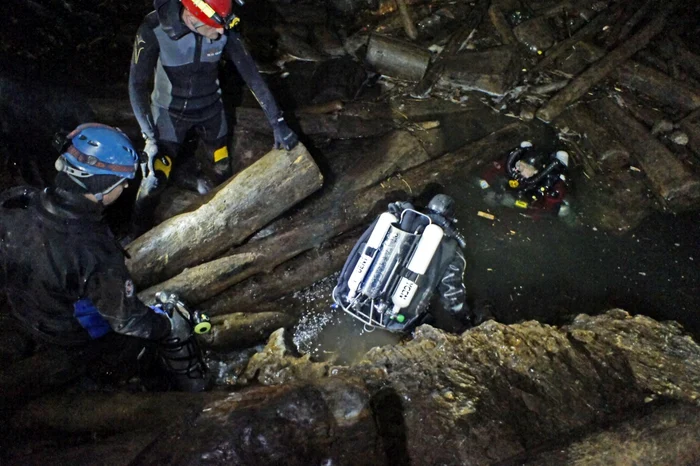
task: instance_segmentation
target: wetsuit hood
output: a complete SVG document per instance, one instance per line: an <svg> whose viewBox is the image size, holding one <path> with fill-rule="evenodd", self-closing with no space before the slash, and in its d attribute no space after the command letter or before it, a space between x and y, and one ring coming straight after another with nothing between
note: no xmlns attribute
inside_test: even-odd
<svg viewBox="0 0 700 466"><path fill-rule="evenodd" d="M158 19L164 32L173 40L177 40L192 32L183 22L181 18L182 6L180 2L176 0L154 0L154 6Z"/></svg>
<svg viewBox="0 0 700 466"><path fill-rule="evenodd" d="M76 221L85 222L98 222L102 221L104 209L102 205L87 199L84 195L76 193L72 193L62 189L61 188L47 188L39 195L39 206L44 213L51 219L66 222Z"/></svg>

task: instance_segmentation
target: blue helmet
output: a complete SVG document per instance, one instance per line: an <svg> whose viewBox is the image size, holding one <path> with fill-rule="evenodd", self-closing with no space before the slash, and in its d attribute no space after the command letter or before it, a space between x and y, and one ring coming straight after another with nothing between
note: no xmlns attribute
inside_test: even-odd
<svg viewBox="0 0 700 466"><path fill-rule="evenodd" d="M134 179L137 170L139 158L128 137L119 130L109 126L96 123L87 123L79 126L66 136L66 140L61 151L61 155L56 164L57 170L78 178L85 178L97 175L110 175L122 178Z"/></svg>

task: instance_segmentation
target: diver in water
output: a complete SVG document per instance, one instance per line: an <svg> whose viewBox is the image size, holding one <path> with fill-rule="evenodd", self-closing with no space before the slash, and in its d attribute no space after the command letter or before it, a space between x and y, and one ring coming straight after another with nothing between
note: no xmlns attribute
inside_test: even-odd
<svg viewBox="0 0 700 466"><path fill-rule="evenodd" d="M111 356L133 352L133 361L148 342L154 343L170 376L173 388L188 391L202 391L207 385L206 369L193 336L194 317L167 305L172 299L162 299L161 304L152 308L142 303L136 295L134 285L124 261L125 253L102 218L104 209L120 197L138 168L138 156L130 141L121 131L105 125L90 123L79 126L69 134L58 135L55 142L60 154L55 165L58 172L53 186L42 191L31 187L15 187L0 195L0 288L20 326L30 333L39 346L48 346L51 351L63 351L75 360L76 371Z"/></svg>
<svg viewBox="0 0 700 466"><path fill-rule="evenodd" d="M432 198L424 212L416 210L409 202L390 203L388 211L380 215L362 236L354 248L344 266L332 295L336 305L368 326L399 333L410 331L417 325L428 322L446 330L459 332L491 318L488 306L479 306L478 315L471 311L466 301L466 292L463 280L466 264L463 249L466 243L455 227L454 199L441 193Z"/></svg>
<svg viewBox="0 0 700 466"><path fill-rule="evenodd" d="M563 217L570 215L570 207L567 198L567 173L569 161L569 154L564 151L557 151L552 154L537 152L530 141L523 141L519 147L510 152L505 160L496 162L484 173L479 181L480 185L486 192L485 199L487 203L493 206L500 205L522 209L533 215L539 213L549 213Z"/></svg>

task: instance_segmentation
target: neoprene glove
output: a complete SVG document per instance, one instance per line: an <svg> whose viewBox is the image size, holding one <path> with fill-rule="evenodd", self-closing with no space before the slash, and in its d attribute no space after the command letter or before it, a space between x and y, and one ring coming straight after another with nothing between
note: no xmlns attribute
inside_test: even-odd
<svg viewBox="0 0 700 466"><path fill-rule="evenodd" d="M289 127L283 117L279 117L273 124L273 130L275 142L275 149L279 149L283 147L286 150L291 150L298 144L299 140L297 135Z"/></svg>

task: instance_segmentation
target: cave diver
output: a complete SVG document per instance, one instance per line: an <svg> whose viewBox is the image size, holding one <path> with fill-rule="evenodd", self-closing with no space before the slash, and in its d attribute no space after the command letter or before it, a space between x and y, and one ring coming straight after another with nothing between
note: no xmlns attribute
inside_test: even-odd
<svg viewBox="0 0 700 466"><path fill-rule="evenodd" d="M217 184L233 175L227 144L228 129L218 78L220 58L224 55L233 63L261 106L273 131L275 148L290 150L298 144L298 137L289 127L269 88L261 76L238 31L240 20L233 12L231 0L154 0L154 10L147 15L138 30L134 45L129 77L129 97L145 141L144 151L149 157L142 166L143 178L137 197L133 214L132 237L140 235L152 226L154 212L158 199L170 177L173 164L189 131L194 128L203 144ZM184 177L180 182L186 188L204 193L210 189L208 183L198 179ZM188 170L177 170L184 174Z"/></svg>
<svg viewBox="0 0 700 466"><path fill-rule="evenodd" d="M9 189L0 195L0 256L1 266L0 287L14 317L39 346L73 355L76 368L90 369L91 362L132 354L134 358L146 346L155 350L166 369L170 388L185 391L202 391L208 387L208 375L193 333L207 329L200 324L207 319L172 306L174 300L169 294L160 294L157 306L149 307L140 301L125 263L125 253L102 218L104 209L119 198L138 169L139 158L130 141L120 130L96 123L86 123L67 134L58 134L53 142L60 154L55 164L57 174L53 186L43 190L22 186Z"/></svg>
<svg viewBox="0 0 700 466"><path fill-rule="evenodd" d="M541 152L536 150L531 142L523 141L520 145L509 153L505 160L494 162L483 174L479 181L481 188L485 190L485 201L492 206L499 205L522 209L533 215L540 213L549 213L562 217L567 217L572 212L567 197L567 173L569 161L569 156L567 152L561 150L550 153Z"/></svg>
<svg viewBox="0 0 700 466"><path fill-rule="evenodd" d="M490 305L485 301L471 312L466 300L466 291L463 280L466 264L463 250L466 241L456 229L455 202L450 196L439 194L431 199L423 213L407 202L396 202L389 204L388 211L381 214L363 234L352 250L341 272L332 294L335 305L362 322L368 330L378 327L391 332L404 333L423 323L431 323L445 330L459 332L491 318Z"/></svg>

